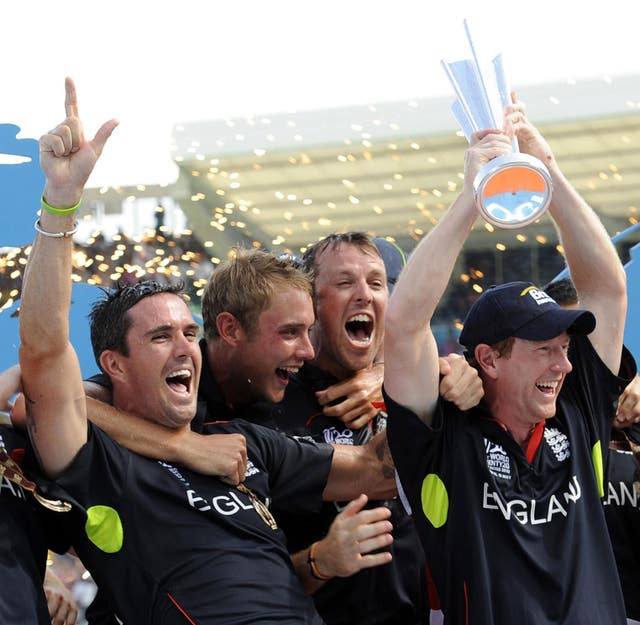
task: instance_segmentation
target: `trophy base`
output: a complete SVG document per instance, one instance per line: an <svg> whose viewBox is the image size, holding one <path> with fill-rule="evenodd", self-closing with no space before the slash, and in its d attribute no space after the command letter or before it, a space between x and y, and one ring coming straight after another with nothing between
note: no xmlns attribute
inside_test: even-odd
<svg viewBox="0 0 640 625"><path fill-rule="evenodd" d="M546 210L550 202L552 193L552 180L546 167L539 159L523 153L515 153L497 157L481 168L474 180L474 188L478 209L485 220L494 226L505 229L514 229L523 227L539 219Z"/></svg>

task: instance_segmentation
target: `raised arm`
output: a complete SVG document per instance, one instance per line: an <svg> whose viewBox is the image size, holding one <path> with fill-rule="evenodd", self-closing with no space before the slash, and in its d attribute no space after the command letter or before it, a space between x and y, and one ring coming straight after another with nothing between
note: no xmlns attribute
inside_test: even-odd
<svg viewBox="0 0 640 625"><path fill-rule="evenodd" d="M527 119L523 103L518 101L513 94L514 103L505 110L506 121L512 125L517 135L520 150L537 157L546 165L552 177L553 187L552 201L549 210L557 228L574 285L578 293L580 307L588 309L595 315L597 322L596 328L589 338L600 357L613 372L617 373L620 365L627 302L625 273L614 246L596 214L567 180L561 171L551 149L540 133Z"/></svg>
<svg viewBox="0 0 640 625"><path fill-rule="evenodd" d="M92 140L86 141L78 114L76 91L73 80L66 78L65 120L40 139L40 161L46 180L43 196L44 205L37 225L40 230L33 244L23 282L20 318L20 361L27 412L29 432L43 468L51 476L56 476L70 463L86 439L86 408L81 373L77 357L69 339L69 315L71 284L71 260L75 211L69 209L78 205L86 182L117 122L113 119L103 125Z"/></svg>
<svg viewBox="0 0 640 625"><path fill-rule="evenodd" d="M385 390L391 398L415 412L424 421L430 425L438 395L439 366L437 345L430 327L431 318L447 286L457 258L478 214L474 201L473 180L479 168L493 158L512 152L509 137L499 130L485 130L475 133L465 155L465 178L463 190L436 226L416 247L402 271L389 301L385 327Z"/></svg>

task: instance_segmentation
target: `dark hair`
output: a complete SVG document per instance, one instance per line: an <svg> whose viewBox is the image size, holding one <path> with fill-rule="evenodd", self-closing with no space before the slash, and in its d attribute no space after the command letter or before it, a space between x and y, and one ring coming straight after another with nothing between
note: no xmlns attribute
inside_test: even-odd
<svg viewBox="0 0 640 625"><path fill-rule="evenodd" d="M105 297L93 304L89 316L92 348L96 361L100 367L100 355L106 350L114 350L126 356L129 354L126 337L132 322L127 312L140 301L145 298L154 295L164 293L174 294L184 299L183 284L162 284L155 281L145 280L140 282L126 283L119 282L113 290L103 289Z"/></svg>
<svg viewBox="0 0 640 625"><path fill-rule="evenodd" d="M314 279L317 272L317 259L320 254L328 249L334 249L340 244L344 243L358 247L365 253L378 257L382 259L382 257L372 238L367 233L360 231L354 231L345 233L335 233L331 234L307 248L302 258L302 269Z"/></svg>
<svg viewBox="0 0 640 625"><path fill-rule="evenodd" d="M560 279L550 282L542 288L547 294L551 297L561 306L574 305L578 303L578 295L575 286L570 277Z"/></svg>

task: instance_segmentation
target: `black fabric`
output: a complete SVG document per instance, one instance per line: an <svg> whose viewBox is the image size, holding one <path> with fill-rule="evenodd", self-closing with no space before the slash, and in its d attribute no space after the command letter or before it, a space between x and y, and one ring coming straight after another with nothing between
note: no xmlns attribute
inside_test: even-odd
<svg viewBox="0 0 640 625"><path fill-rule="evenodd" d="M49 515L55 514L48 512L33 499L32 495L3 476L0 481L0 624L51 625L42 584L45 570L48 546L61 551L64 541ZM0 425L0 446L25 469L23 459L27 457L29 444L25 435L9 426Z"/></svg>
<svg viewBox="0 0 640 625"><path fill-rule="evenodd" d="M410 503L445 614L447 625L553 625L616 625L625 623L623 602L599 494L599 485L591 456L608 447L615 402L624 382L610 373L585 337L573 337L569 354L574 370L567 376L558 399L556 416L546 422L544 436L531 465L516 441L480 408L463 414L449 403L440 401L431 429L410 412L387 397L389 443L404 490Z"/></svg>
<svg viewBox="0 0 640 625"><path fill-rule="evenodd" d="M100 587L91 603L87 608L84 615L87 625L121 625L113 614L113 606L115 605L104 587Z"/></svg>
<svg viewBox="0 0 640 625"><path fill-rule="evenodd" d="M177 466L147 459L124 449L97 428L89 426L89 440L58 482L85 506L90 524L74 541L76 551L99 585L113 597L115 614L128 625L183 625L187 622L216 625L253 623L289 625L322 623L309 599L303 592L288 555L283 532L267 526L253 508L249 496L215 478L206 477ZM267 505L272 497L310 512L318 509L330 467L333 450L306 442L298 442L279 433L238 420L231 422L204 426L207 433L242 433L247 441L249 463L245 483ZM122 528L122 544L113 539L119 521Z"/></svg>
<svg viewBox="0 0 640 625"><path fill-rule="evenodd" d="M385 505L391 509L394 541L387 549L394 555L391 563L362 571L348 578L335 578L324 585L314 594L314 601L320 614L328 625L428 624L429 612L424 556L412 519L405 513L399 501L395 500L385 502L371 501L366 506L370 508ZM315 396L315 391L325 389L337 380L325 372L309 364L305 364L298 374L290 379L283 402L274 407L269 425L301 439L310 439L319 442L362 446L372 438L372 429L384 428L387 416L381 413L373 425L353 430L337 419L324 416ZM275 509L278 521L287 536L290 551L295 552L307 548L311 543L324 537L339 511L346 503L325 502L319 515L309 518Z"/></svg>
<svg viewBox="0 0 640 625"><path fill-rule="evenodd" d="M606 491L604 500L605 516L611 539L622 588L627 617L640 621L640 461L627 444L626 449L610 448ZM623 431L636 444L640 444L640 423Z"/></svg>

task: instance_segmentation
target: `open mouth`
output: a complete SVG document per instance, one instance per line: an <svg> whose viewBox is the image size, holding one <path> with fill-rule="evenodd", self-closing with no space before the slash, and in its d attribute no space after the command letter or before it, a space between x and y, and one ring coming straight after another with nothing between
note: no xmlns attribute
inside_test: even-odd
<svg viewBox="0 0 640 625"><path fill-rule="evenodd" d="M182 369L173 372L166 377L166 381L170 388L176 392L183 394L190 392L191 386L192 374L190 370L186 369Z"/></svg>
<svg viewBox="0 0 640 625"><path fill-rule="evenodd" d="M291 375L296 373L299 371L299 367L288 366L290 367L282 367L276 368L276 374L281 381L288 384Z"/></svg>
<svg viewBox="0 0 640 625"><path fill-rule="evenodd" d="M358 314L349 318L346 323L345 326L346 333L353 342L361 345L369 345L371 341L374 325L372 318L366 314Z"/></svg>
<svg viewBox="0 0 640 625"><path fill-rule="evenodd" d="M551 396L555 395L559 382L557 381L549 381L545 382L537 383L536 386L542 393L546 395Z"/></svg>

